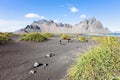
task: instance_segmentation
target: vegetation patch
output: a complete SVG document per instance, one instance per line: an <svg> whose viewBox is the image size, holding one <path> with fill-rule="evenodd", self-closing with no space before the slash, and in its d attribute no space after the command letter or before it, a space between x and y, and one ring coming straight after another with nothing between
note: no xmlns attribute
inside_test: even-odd
<svg viewBox="0 0 120 80"><path fill-rule="evenodd" d="M20 36L20 34L15 34L11 32L3 32L5 33L0 32L0 34L8 36L8 37L13 36Z"/></svg>
<svg viewBox="0 0 120 80"><path fill-rule="evenodd" d="M9 37L5 36L7 35L1 34L0 35L0 44L6 42L10 41Z"/></svg>
<svg viewBox="0 0 120 80"><path fill-rule="evenodd" d="M47 38L50 37L54 37L55 35L51 33L43 33L42 35Z"/></svg>
<svg viewBox="0 0 120 80"><path fill-rule="evenodd" d="M10 32L5 32L4 35L8 36L8 37L16 35Z"/></svg>
<svg viewBox="0 0 120 80"><path fill-rule="evenodd" d="M61 39L66 40L70 40L72 38L70 36L66 34L62 34L60 38Z"/></svg>
<svg viewBox="0 0 120 80"><path fill-rule="evenodd" d="M42 42L47 40L48 39L39 33L30 33L28 34L27 34L22 38L19 40L30 41Z"/></svg>
<svg viewBox="0 0 120 80"><path fill-rule="evenodd" d="M120 44L119 40L116 37L99 37L103 39L104 38L104 41L100 42L102 43L98 45L98 47L93 49L81 56L77 59L76 63L74 63L71 67L68 72L68 75L67 80L120 80Z"/></svg>
<svg viewBox="0 0 120 80"><path fill-rule="evenodd" d="M91 39L100 43L104 43L107 44L105 43L110 44L114 44L115 41L115 44L117 40L118 42L118 38L117 38L113 36L92 36Z"/></svg>
<svg viewBox="0 0 120 80"><path fill-rule="evenodd" d="M86 42L88 41L85 36L76 36L76 38L75 38L77 41Z"/></svg>

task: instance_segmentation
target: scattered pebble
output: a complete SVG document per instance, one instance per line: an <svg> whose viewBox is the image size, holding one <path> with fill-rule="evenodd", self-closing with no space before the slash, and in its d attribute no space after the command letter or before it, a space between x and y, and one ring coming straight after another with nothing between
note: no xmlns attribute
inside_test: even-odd
<svg viewBox="0 0 120 80"><path fill-rule="evenodd" d="M39 66L39 63L37 62L35 62L33 66L35 68Z"/></svg>
<svg viewBox="0 0 120 80"><path fill-rule="evenodd" d="M49 65L47 64L43 64L44 67L47 67Z"/></svg>
<svg viewBox="0 0 120 80"><path fill-rule="evenodd" d="M33 70L31 70L30 69L29 74L33 74L37 72Z"/></svg>
<svg viewBox="0 0 120 80"><path fill-rule="evenodd" d="M44 69L47 69L45 68L49 65L47 64L43 64Z"/></svg>
<svg viewBox="0 0 120 80"><path fill-rule="evenodd" d="M52 53L48 53L48 55L47 53L45 57L52 57Z"/></svg>

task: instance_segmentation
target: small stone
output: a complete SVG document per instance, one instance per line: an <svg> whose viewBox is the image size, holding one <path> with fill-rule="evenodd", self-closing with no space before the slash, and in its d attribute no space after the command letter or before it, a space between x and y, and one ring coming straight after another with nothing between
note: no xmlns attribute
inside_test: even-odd
<svg viewBox="0 0 120 80"><path fill-rule="evenodd" d="M34 67L38 67L39 65L38 61L37 63L36 61L33 66Z"/></svg>
<svg viewBox="0 0 120 80"><path fill-rule="evenodd" d="M44 67L47 67L49 65L47 64L43 64Z"/></svg>
<svg viewBox="0 0 120 80"><path fill-rule="evenodd" d="M31 70L30 69L29 74L33 74L37 72L33 70Z"/></svg>
<svg viewBox="0 0 120 80"><path fill-rule="evenodd" d="M45 68L49 65L47 64L43 64L44 69L47 69Z"/></svg>
<svg viewBox="0 0 120 80"><path fill-rule="evenodd" d="M45 57L52 57L52 53L48 53L48 55L47 53Z"/></svg>

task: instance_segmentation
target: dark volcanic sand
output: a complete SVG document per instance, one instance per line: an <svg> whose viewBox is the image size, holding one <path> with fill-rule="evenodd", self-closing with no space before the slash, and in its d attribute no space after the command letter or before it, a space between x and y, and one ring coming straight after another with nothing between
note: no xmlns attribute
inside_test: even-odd
<svg viewBox="0 0 120 80"><path fill-rule="evenodd" d="M16 42L7 43L9 44L0 45L0 80L60 80L60 79L62 80L66 74L66 72L71 63L75 58L78 53L78 51L82 52L87 50L93 43L89 41L85 43L81 42L73 42L61 41L66 45L60 45L58 42L58 38L52 38L52 39L45 42L36 43L32 42L21 42L13 38L15 41ZM32 66L36 61L43 64L47 63L48 64L47 67L42 66L36 67L38 68L33 68ZM56 55L55 56L48 58L47 58L44 56L50 52L51 52ZM31 70L35 70L37 72L34 74L29 74L30 69Z"/></svg>

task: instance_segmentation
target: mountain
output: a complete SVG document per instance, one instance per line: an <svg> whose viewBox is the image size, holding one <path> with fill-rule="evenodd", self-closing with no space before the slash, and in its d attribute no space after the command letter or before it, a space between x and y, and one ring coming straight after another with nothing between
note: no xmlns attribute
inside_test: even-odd
<svg viewBox="0 0 120 80"><path fill-rule="evenodd" d="M52 20L47 20L43 19L38 21L34 21L31 25L28 25L24 28L20 30L16 31L16 33L22 33L37 32L43 32L58 33L89 33L87 34L92 33L98 34L101 33L106 34L104 33L108 33L111 31L107 28L104 28L101 22L97 20L95 20L97 19L93 17L89 19L85 19L79 23L74 25L69 24L57 23L56 23Z"/></svg>
<svg viewBox="0 0 120 80"><path fill-rule="evenodd" d="M96 20L97 19L93 17L89 19L86 19L75 25L74 24L73 30L74 34L75 32L80 33L98 33L96 34L100 33L104 33L102 34L107 33L111 32L110 31L108 28L104 28L102 23L100 21Z"/></svg>

